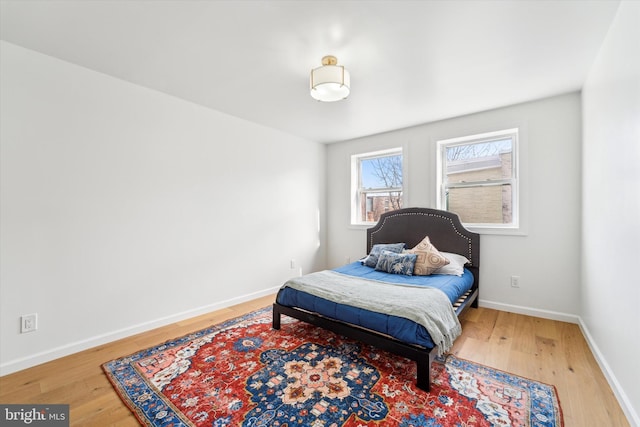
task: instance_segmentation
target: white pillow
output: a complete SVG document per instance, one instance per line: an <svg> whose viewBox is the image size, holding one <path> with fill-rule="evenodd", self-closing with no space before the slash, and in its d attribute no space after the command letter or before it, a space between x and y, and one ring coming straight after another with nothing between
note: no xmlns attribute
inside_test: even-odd
<svg viewBox="0 0 640 427"><path fill-rule="evenodd" d="M464 265L470 262L467 258L461 255L453 253L444 252L440 252L441 255L445 257L449 260L449 264L446 265L434 271L433 274L440 274L461 276L464 272Z"/></svg>

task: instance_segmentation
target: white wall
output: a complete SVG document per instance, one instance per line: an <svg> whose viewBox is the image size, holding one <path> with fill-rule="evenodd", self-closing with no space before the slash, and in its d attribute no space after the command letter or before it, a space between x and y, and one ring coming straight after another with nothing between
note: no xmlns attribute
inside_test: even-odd
<svg viewBox="0 0 640 427"><path fill-rule="evenodd" d="M320 269L325 265L324 234L326 147L223 114L4 42L1 46L1 195L0 368L3 374L129 334L268 293L299 270L290 268L291 258L305 271ZM39 313L39 330L25 334L19 334L19 315Z"/></svg>
<svg viewBox="0 0 640 427"><path fill-rule="evenodd" d="M640 263L640 2L626 1L621 3L606 39L590 72L583 90L584 144L583 152L582 313L583 326L590 336L594 349L611 381L619 385L615 388L629 418L636 426L640 426L640 279L637 270Z"/></svg>
<svg viewBox="0 0 640 427"><path fill-rule="evenodd" d="M482 235L480 304L487 306L576 322L579 311L580 216L581 98L577 92L566 95L433 123L330 145L327 152L328 171L328 265L332 267L345 262L347 258L356 259L365 253L365 229L349 226L350 191L346 183L350 182L350 155L399 146L405 149L405 187L409 206L435 207L436 182L435 161L437 140L517 127L520 131L521 208L526 234L520 236ZM510 275L521 276L519 290L510 286Z"/></svg>

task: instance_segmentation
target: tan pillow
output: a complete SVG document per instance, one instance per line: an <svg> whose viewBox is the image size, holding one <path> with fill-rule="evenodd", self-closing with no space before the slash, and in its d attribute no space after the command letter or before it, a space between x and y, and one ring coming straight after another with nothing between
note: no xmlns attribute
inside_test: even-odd
<svg viewBox="0 0 640 427"><path fill-rule="evenodd" d="M417 255L413 275L431 275L435 270L448 264L450 261L440 253L430 241L429 237L427 236L417 245L412 249L405 251Z"/></svg>

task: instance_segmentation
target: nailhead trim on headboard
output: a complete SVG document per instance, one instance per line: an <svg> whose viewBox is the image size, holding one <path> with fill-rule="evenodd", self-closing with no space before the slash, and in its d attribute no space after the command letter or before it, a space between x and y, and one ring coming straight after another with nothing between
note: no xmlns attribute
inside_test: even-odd
<svg viewBox="0 0 640 427"><path fill-rule="evenodd" d="M454 223L450 217L432 213L418 212L399 212L401 213L390 214L384 217L382 223L378 229L371 232L371 236L372 236L383 229L387 220L391 218L414 215L434 217L440 218L448 221L455 232L459 236L464 239L468 242L468 256L467 256L472 266L472 239L469 237L461 233ZM369 248L369 252L372 247Z"/></svg>

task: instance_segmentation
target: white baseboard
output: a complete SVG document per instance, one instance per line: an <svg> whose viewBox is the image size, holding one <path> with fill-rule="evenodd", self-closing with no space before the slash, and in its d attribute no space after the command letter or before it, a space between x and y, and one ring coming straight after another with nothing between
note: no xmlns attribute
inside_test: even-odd
<svg viewBox="0 0 640 427"><path fill-rule="evenodd" d="M634 427L640 427L640 416L633 407L628 397L624 391L596 343L593 339L586 325L580 317L579 320L579 326L597 362L604 374L631 426Z"/></svg>
<svg viewBox="0 0 640 427"><path fill-rule="evenodd" d="M509 312L577 324L580 328L594 356L627 418L632 427L640 427L640 418L632 406L631 402L618 381L592 337L580 316L552 311L489 301L480 299L479 306Z"/></svg>
<svg viewBox="0 0 640 427"><path fill-rule="evenodd" d="M0 365L0 377L75 353L133 335L139 333L144 332L176 322L194 317L277 292L280 286L271 288L248 294L226 300L150 321L97 336L84 340L71 343L45 351L25 357L9 361Z"/></svg>
<svg viewBox="0 0 640 427"><path fill-rule="evenodd" d="M493 309L536 317L560 321L576 324L579 324L579 316L565 313L552 311L543 309L539 309L521 306L502 303L480 299L479 300L479 306Z"/></svg>

